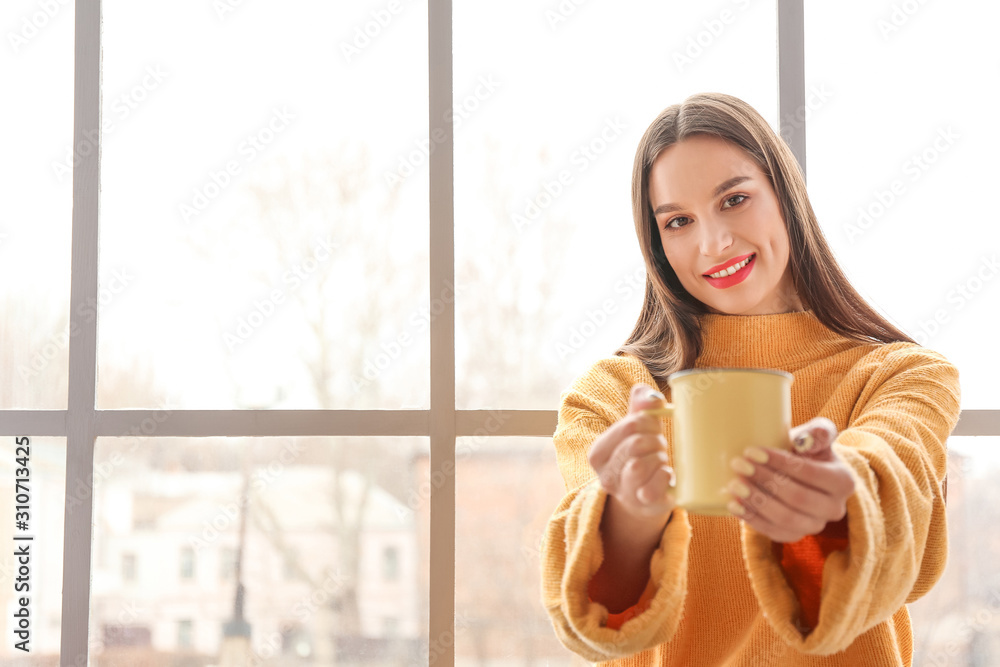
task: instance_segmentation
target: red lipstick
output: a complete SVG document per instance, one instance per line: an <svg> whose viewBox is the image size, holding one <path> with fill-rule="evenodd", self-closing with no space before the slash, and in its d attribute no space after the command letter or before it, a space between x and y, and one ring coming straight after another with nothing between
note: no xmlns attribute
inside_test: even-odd
<svg viewBox="0 0 1000 667"><path fill-rule="evenodd" d="M753 253L748 253L748 254L734 258L724 263L711 268L702 274L706 277L713 273L715 273L727 268L753 255Z"/></svg>
<svg viewBox="0 0 1000 667"><path fill-rule="evenodd" d="M731 260L724 264L712 268L706 273L714 273L720 271L740 262L749 257L754 257L745 266L731 275L718 278L714 278L704 275L706 279L712 286L720 289L724 289L740 283L749 276L756 262L756 257L754 253L753 253Z"/></svg>

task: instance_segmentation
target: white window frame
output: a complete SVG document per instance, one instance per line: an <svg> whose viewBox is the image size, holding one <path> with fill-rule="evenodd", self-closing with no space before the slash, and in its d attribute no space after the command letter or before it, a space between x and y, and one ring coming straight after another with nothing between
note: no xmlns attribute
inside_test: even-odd
<svg viewBox="0 0 1000 667"><path fill-rule="evenodd" d="M443 303L444 310L430 324L430 410L176 410L164 420L159 410L96 410L97 320L80 317L84 304L98 302L98 245L101 136L94 151L79 151L85 156L73 171L72 243L70 309L71 327L79 333L70 340L67 410L0 410L0 436L32 435L66 437L66 496L93 478L95 438L120 436L150 420L156 423L156 437L269 436L421 436L430 438L430 469L454 471L456 437L473 436L497 411L456 409L454 302ZM430 491L429 642L436 647L435 665L454 666L454 641L440 641L454 636L455 560L455 486L453 474L442 474ZM61 665L87 665L93 525L92 501L65 508L62 586ZM430 156L429 233L430 294L445 291L454 281L453 125L449 121L439 128L445 136ZM74 146L90 140L90 129L100 127L101 41L101 0L77 0L75 12L74 101ZM805 105L803 0L777 0L779 119L790 119ZM429 119L449 119L453 96L451 0L428 0ZM502 410L491 435L550 437L556 427L557 411L553 410ZM953 434L959 436L1000 436L1000 410L965 410ZM805 121L781 127L782 134L805 170Z"/></svg>

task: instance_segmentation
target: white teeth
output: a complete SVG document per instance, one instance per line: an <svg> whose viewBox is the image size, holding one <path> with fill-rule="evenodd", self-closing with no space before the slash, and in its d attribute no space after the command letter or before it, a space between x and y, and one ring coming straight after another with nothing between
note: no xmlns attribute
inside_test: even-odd
<svg viewBox="0 0 1000 667"><path fill-rule="evenodd" d="M725 277L731 275L745 266L753 258L753 254L750 257L728 268L716 273L710 274L710 277L717 278Z"/></svg>

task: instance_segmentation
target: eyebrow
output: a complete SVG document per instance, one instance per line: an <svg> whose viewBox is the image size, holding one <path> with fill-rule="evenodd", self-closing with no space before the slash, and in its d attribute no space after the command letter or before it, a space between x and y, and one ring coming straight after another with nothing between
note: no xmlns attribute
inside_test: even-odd
<svg viewBox="0 0 1000 667"><path fill-rule="evenodd" d="M728 189L752 178L749 176L736 176L725 181L717 186L713 192L713 197L717 197ZM654 212L654 216L664 213L681 210L684 208L677 204L668 203L670 204L663 204L657 207Z"/></svg>

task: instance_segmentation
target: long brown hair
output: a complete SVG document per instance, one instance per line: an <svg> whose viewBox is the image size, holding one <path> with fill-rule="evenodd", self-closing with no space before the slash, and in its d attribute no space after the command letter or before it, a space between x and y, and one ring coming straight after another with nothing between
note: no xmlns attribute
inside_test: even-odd
<svg viewBox="0 0 1000 667"><path fill-rule="evenodd" d="M670 373L692 367L702 350L699 316L711 311L684 289L664 254L648 194L650 169L660 151L694 134L711 134L739 146L768 177L779 201L789 239L789 261L794 289L803 306L828 328L848 338L866 343L916 342L877 313L852 287L830 250L807 196L804 179L792 152L754 108L738 98L720 93L703 93L690 96L682 103L665 108L647 129L639 143L635 157L632 182L632 204L635 226L647 269L644 303L633 332L615 354L635 354L645 365L663 388Z"/></svg>

